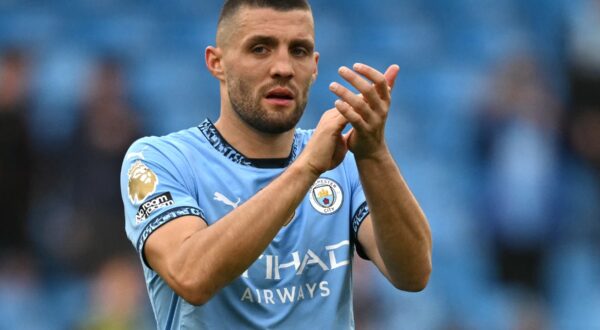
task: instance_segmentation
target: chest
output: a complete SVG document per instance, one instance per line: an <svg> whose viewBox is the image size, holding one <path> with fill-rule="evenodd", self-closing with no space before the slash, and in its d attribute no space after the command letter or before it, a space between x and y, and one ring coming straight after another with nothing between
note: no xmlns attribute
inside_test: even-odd
<svg viewBox="0 0 600 330"><path fill-rule="evenodd" d="M342 171L335 170L326 173L314 183L296 209L293 216L274 238L265 251L250 269L243 274L247 277L253 277L265 280L280 280L287 277L291 279L301 276L309 276L339 268L348 264L351 253L350 231L351 203L349 184ZM247 201L281 174L282 169L259 170L255 169L242 170L225 168L216 173L209 170L198 174L196 195L198 204L204 211L209 225L212 225ZM274 204L282 202L275 197L268 204ZM268 212L270 205L265 205L265 212ZM260 217L254 221L261 221Z"/></svg>

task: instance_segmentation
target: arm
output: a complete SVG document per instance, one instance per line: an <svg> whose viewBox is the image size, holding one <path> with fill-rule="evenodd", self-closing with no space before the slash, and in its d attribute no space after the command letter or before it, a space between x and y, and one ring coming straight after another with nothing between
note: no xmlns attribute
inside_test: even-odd
<svg viewBox="0 0 600 330"><path fill-rule="evenodd" d="M206 302L218 291L240 275L258 258L292 214L306 194L310 187L322 172L339 165L347 151L341 132L347 122L336 110L330 110L324 114L313 136L305 149L295 162L277 178L254 196L211 226L193 216L183 217L170 222L157 230L148 238L144 249L145 257L149 264L167 283L176 293L190 303L198 305ZM270 203L276 199L279 203Z"/></svg>
<svg viewBox="0 0 600 330"><path fill-rule="evenodd" d="M340 68L340 75L361 92L362 96L357 96L341 85L333 83L330 89L342 99L336 102L336 107L354 127L345 137L349 149L354 153L361 181L370 210L370 214L360 227L358 238L367 255L396 288L411 291L420 291L426 286L431 270L431 235L427 219L403 178L387 147L384 136L385 124L391 100L389 86L392 86L398 71L397 65L389 68L385 75L365 65L355 65L355 72L347 68ZM365 81L357 72L372 82Z"/></svg>
<svg viewBox="0 0 600 330"><path fill-rule="evenodd" d="M358 239L364 248L367 255L390 281L397 288L408 291L419 291L425 288L431 271L431 236L427 220L407 185L403 179L393 159L389 153L380 160L357 160L357 164L370 211L370 215L365 219L359 230Z"/></svg>

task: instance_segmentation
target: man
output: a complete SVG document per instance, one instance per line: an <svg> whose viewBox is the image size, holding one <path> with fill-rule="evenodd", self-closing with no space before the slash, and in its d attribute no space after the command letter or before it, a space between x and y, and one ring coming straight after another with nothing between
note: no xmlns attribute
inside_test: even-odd
<svg viewBox="0 0 600 330"><path fill-rule="evenodd" d="M160 329L257 328L305 329L314 324L325 329L353 328L351 280L351 262L354 251L371 260L397 288L410 291L422 290L427 283L431 267L431 238L426 218L402 178L384 140L384 124L390 104L390 88L398 74L398 66L391 66L384 75L363 64L340 69L340 75L363 94L357 96L336 82L330 88L340 99L332 110L325 112L314 132L294 129L304 110L310 85L316 79L319 54L314 51L314 33L312 13L306 1L230 0L225 3L218 26L216 47L206 49L206 66L220 82L221 112L215 124L206 119L200 126L166 136L141 139L132 146L125 157L121 178L122 194L126 210L126 230L141 256L153 309ZM342 131L349 122L353 130L342 136Z"/></svg>
<svg viewBox="0 0 600 330"><path fill-rule="evenodd" d="M21 49L9 49L0 54L0 207L4 210L1 222L3 229L0 235L0 258L2 262L0 267L12 264L10 260L15 260L15 264L22 264L21 257L29 252L30 244L27 232L27 216L31 191L30 186L33 173L33 159L28 122L28 118L31 102L29 95L30 71L30 64L28 54ZM20 258L15 258L16 254Z"/></svg>

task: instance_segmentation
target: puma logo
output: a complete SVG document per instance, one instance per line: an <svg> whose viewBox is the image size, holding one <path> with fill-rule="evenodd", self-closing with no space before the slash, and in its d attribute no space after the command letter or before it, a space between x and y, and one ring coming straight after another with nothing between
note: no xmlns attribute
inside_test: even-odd
<svg viewBox="0 0 600 330"><path fill-rule="evenodd" d="M221 202L233 208L233 209L237 208L241 200L238 196L238 198L237 202L233 202L225 196L222 194L218 192L215 192L214 195L214 200L216 200Z"/></svg>

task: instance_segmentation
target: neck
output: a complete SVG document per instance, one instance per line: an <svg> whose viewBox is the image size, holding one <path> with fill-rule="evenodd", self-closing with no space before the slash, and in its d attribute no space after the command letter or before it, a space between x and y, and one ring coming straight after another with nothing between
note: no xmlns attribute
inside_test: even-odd
<svg viewBox="0 0 600 330"><path fill-rule="evenodd" d="M248 158L285 158L289 156L294 137L294 129L280 134L270 134L258 131L244 122L230 109L222 109L219 119L215 122L215 126L226 141Z"/></svg>

